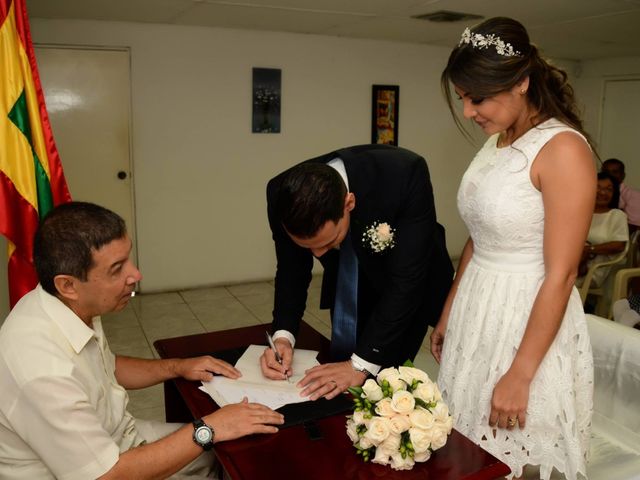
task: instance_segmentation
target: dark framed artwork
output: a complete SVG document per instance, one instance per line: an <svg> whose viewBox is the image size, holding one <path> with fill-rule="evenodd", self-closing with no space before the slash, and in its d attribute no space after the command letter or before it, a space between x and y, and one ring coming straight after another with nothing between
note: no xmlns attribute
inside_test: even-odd
<svg viewBox="0 0 640 480"><path fill-rule="evenodd" d="M253 78L252 87L253 91L252 106L252 133L280 133L281 129L281 70L269 68L253 68Z"/></svg>
<svg viewBox="0 0 640 480"><path fill-rule="evenodd" d="M399 100L399 86L389 85L372 85L372 136L371 143L378 144L398 145L398 122Z"/></svg>

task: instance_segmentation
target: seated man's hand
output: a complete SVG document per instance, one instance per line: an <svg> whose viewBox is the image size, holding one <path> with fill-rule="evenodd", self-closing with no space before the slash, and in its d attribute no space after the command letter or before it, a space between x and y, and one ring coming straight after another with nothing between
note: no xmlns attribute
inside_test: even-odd
<svg viewBox="0 0 640 480"><path fill-rule="evenodd" d="M366 381L367 373L354 370L350 360L344 362L332 363L316 366L306 371L306 376L296 385L304 388L301 392L301 396L309 396L311 400L315 400L323 396L328 399L332 399L352 386L361 386Z"/></svg>
<svg viewBox="0 0 640 480"><path fill-rule="evenodd" d="M181 359L175 359L175 370L176 376L191 380L209 381L213 379L213 373L219 374L231 378L240 378L241 372L228 363L210 356L202 356L193 358Z"/></svg>
<svg viewBox="0 0 640 480"><path fill-rule="evenodd" d="M249 403L245 397L241 403L228 405L205 417L205 422L213 428L215 432L215 442L235 439L248 435L258 433L276 433L279 429L274 425L280 425L284 423L284 416L263 405L255 403Z"/></svg>
<svg viewBox="0 0 640 480"><path fill-rule="evenodd" d="M260 358L260 364L263 375L267 378L277 380L284 380L293 374L291 367L293 356L293 349L291 344L286 338L278 338L274 340L274 344L282 360L282 364L278 363L274 353L270 347L267 347Z"/></svg>

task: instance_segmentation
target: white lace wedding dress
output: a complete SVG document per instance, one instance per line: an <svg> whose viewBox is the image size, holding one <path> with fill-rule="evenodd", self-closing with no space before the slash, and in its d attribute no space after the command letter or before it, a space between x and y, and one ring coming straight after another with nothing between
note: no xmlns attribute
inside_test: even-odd
<svg viewBox="0 0 640 480"><path fill-rule="evenodd" d="M554 467L571 480L585 475L592 412L593 362L586 321L578 291L573 289L559 332L541 364L531 385L525 429L497 429L495 433L489 426L490 403L494 386L510 366L521 341L535 297L544 277L543 250L544 212L541 193L530 183L530 168L540 149L557 133L572 129L552 118L530 130L510 147L497 148L497 135L491 137L476 156L463 177L458 194L458 207L474 241L474 254L463 275L452 308L446 333L438 382L454 418L455 428L508 465L515 476L520 476L524 465L540 465L540 478L548 479Z"/></svg>

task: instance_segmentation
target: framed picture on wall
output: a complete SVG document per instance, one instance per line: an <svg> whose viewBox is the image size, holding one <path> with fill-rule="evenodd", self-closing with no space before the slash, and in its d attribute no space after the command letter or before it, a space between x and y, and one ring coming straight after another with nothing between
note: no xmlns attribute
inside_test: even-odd
<svg viewBox="0 0 640 480"><path fill-rule="evenodd" d="M252 133L280 133L281 129L281 70L270 68L253 68L252 127Z"/></svg>
<svg viewBox="0 0 640 480"><path fill-rule="evenodd" d="M393 85L372 85L372 136L371 143L378 144L398 145L398 122L399 100L399 86Z"/></svg>

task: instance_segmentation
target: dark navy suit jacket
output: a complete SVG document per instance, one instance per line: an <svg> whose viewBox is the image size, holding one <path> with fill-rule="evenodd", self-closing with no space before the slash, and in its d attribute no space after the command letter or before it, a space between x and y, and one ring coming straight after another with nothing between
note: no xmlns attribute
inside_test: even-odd
<svg viewBox="0 0 640 480"><path fill-rule="evenodd" d="M453 269L445 244L444 228L437 223L431 183L425 159L412 152L401 148L381 145L362 145L339 150L307 161L327 163L337 157L343 160L347 174L350 191L355 194L356 204L351 213L351 237L358 260L358 318L356 354L367 361L384 367L401 365L416 355L429 326L437 322L453 279ZM284 172L268 182L267 191L268 214L276 250L277 262L273 330L285 329L296 335L304 312L313 264L311 251L298 246L289 237L275 213L275 205ZM331 250L319 258L324 268L320 308L334 308L339 251ZM375 222L387 222L395 231L395 246L380 253L373 252L363 240L363 233Z"/></svg>

